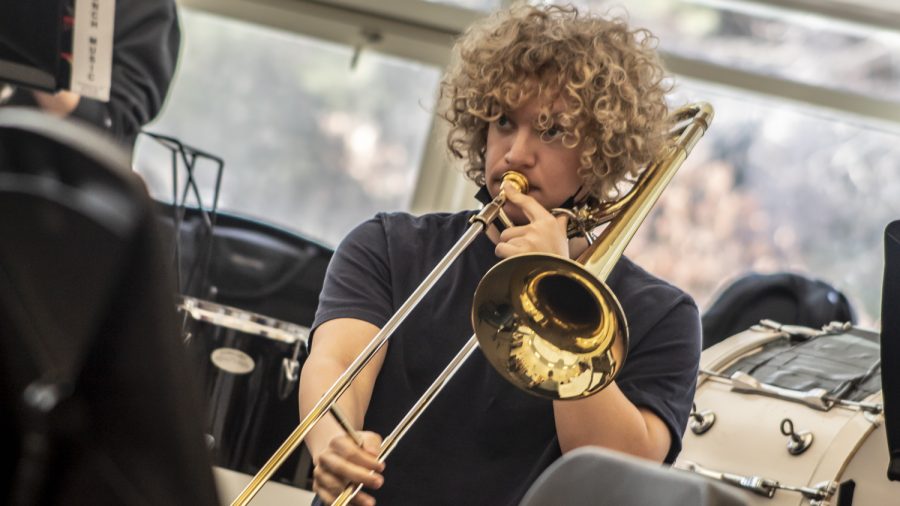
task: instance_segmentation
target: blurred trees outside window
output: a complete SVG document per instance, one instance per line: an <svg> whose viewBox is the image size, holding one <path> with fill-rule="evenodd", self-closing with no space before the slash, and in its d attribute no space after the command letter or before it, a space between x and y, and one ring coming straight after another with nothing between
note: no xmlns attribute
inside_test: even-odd
<svg viewBox="0 0 900 506"><path fill-rule="evenodd" d="M886 224L900 216L900 134L786 102L743 96L738 92L682 82L672 100L676 104L699 100L711 101L717 112L711 127L672 182L626 252L643 267L691 293L703 309L725 285L751 270L765 273L789 270L827 281L849 296L863 323L872 326L879 316L883 265L883 231Z"/></svg>
<svg viewBox="0 0 900 506"><path fill-rule="evenodd" d="M353 48L202 13L181 9L185 43L176 79L161 118L146 130L179 138L182 142L225 159L219 207L274 223L334 246L359 222L382 210L404 210L408 208L433 117L440 71L434 67L365 50L352 70ZM154 198L171 201L171 162L168 152L143 135L136 149L135 165L147 182ZM198 164L197 173L205 205L212 201L212 169Z"/></svg>
<svg viewBox="0 0 900 506"><path fill-rule="evenodd" d="M887 124L791 102L676 78L672 106L705 99L716 107L716 117L709 131L674 180L626 253L650 271L689 291L703 310L727 284L752 270L765 273L789 270L829 282L849 296L865 326L878 323L883 269L883 228L900 215L900 123ZM628 18L632 26L649 28L659 39L659 49L679 56L807 84L900 102L900 32L861 27L811 15L768 9L741 2L658 0L627 2L607 0L578 0L577 4Z"/></svg>

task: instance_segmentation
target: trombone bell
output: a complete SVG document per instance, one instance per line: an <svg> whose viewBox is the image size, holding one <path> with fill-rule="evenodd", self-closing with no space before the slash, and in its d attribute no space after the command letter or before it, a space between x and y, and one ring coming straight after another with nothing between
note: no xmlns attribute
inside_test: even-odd
<svg viewBox="0 0 900 506"><path fill-rule="evenodd" d="M473 303L473 325L481 348L489 362L505 378L529 393L551 399L575 399L588 396L604 388L616 375L624 360L627 349L628 333L624 314L617 300L605 283L574 261L553 255L539 254L526 254L504 260L489 271L479 284Z"/></svg>

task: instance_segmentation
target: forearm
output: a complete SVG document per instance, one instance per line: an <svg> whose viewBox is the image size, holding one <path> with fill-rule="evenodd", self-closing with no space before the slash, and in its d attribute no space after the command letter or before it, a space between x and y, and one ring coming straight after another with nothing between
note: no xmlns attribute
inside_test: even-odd
<svg viewBox="0 0 900 506"><path fill-rule="evenodd" d="M328 357L320 358L310 356L304 365L299 388L300 394L300 400L299 404L301 417L306 416L313 408L318 401L345 370L346 366L338 361ZM327 447L332 438L346 433L330 414L326 414L320 422L314 426L306 439L306 443L314 459ZM369 397L356 385L351 385L349 389L339 398L337 404L340 409L356 429L361 429Z"/></svg>
<svg viewBox="0 0 900 506"><path fill-rule="evenodd" d="M668 428L658 417L648 410L640 409L630 402L613 381L607 388L588 398L572 401L553 401L553 407L557 432L562 453L584 446L600 446L627 453L636 456L662 462L668 451L671 442Z"/></svg>

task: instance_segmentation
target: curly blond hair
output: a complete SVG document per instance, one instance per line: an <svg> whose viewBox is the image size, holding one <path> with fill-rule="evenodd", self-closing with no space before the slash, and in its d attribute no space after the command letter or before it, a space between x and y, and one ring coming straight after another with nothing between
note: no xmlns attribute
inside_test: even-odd
<svg viewBox="0 0 900 506"><path fill-rule="evenodd" d="M535 96L548 97L550 105L557 99L564 100L567 110L554 119L546 106L541 109L536 126L543 133L555 124L563 129L562 141L569 148L582 148L579 172L585 188L601 202L615 196L620 183L633 179L659 150L669 127L666 97L670 87L655 50L657 39L645 29L631 30L623 19L584 15L572 6L536 6L521 5L494 14L469 28L454 46L454 62L441 83L441 96L445 105L441 116L451 124L447 144L453 156L466 160L465 175L478 184L484 184L486 136L489 123Z"/></svg>

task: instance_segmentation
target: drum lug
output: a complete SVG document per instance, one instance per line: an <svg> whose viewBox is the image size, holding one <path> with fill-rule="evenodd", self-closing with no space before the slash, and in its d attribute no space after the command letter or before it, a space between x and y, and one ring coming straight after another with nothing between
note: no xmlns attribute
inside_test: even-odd
<svg viewBox="0 0 900 506"><path fill-rule="evenodd" d="M299 376L300 364L298 360L284 358L282 362L282 369L285 380L292 383L296 381Z"/></svg>
<svg viewBox="0 0 900 506"><path fill-rule="evenodd" d="M298 340L295 344L291 359L286 357L282 359L281 373L279 376L278 386L279 398L283 400L289 397L299 379L300 366L302 365L298 359L301 347L305 345L304 341Z"/></svg>
<svg viewBox="0 0 900 506"><path fill-rule="evenodd" d="M786 418L781 421L780 429L782 434L789 437L787 448L791 455L799 455L803 453L812 445L814 438L813 434L809 431L803 431L795 432L793 423L790 418Z"/></svg>
<svg viewBox="0 0 900 506"><path fill-rule="evenodd" d="M871 423L876 427L877 427L883 422L884 418L880 411L878 412L874 412L870 410L864 410L863 413L865 419Z"/></svg>
<svg viewBox="0 0 900 506"><path fill-rule="evenodd" d="M712 411L706 410L698 412L695 402L692 406L692 410L690 413L690 421L689 426L692 432L696 435L701 435L707 432L714 424L716 420L716 415Z"/></svg>
<svg viewBox="0 0 900 506"><path fill-rule="evenodd" d="M287 398L290 394L299 377L300 366L300 362L297 360L289 358L283 358L282 363L281 372L278 384L279 396L282 400Z"/></svg>

